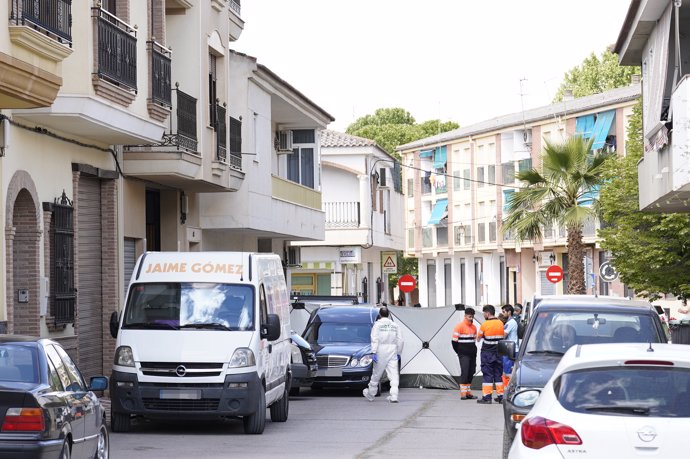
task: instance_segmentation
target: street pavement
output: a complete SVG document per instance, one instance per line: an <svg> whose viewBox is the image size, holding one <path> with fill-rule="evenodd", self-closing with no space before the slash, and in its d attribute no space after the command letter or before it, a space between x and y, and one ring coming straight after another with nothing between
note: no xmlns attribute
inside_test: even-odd
<svg viewBox="0 0 690 459"><path fill-rule="evenodd" d="M473 459L496 459L501 457L502 422L502 408L499 404L479 405L473 400L462 402L457 391L409 388L400 390L400 404L391 404L386 401L387 392L370 403L357 391L326 390L320 391L303 391L303 396L291 397L289 418L286 423L274 423L268 420L263 436L244 435L241 420L214 422L177 421L173 423L142 420L134 423L132 431L126 434L111 433L111 458L226 458L230 457L283 458L412 458L469 457Z"/></svg>

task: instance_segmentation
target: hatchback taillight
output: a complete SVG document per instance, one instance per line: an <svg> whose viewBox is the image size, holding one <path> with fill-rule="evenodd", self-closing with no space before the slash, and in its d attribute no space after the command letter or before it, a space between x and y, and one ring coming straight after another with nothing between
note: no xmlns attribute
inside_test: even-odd
<svg viewBox="0 0 690 459"><path fill-rule="evenodd" d="M20 431L42 432L45 428L45 422L42 410L39 408L9 408L6 413L2 427L2 432Z"/></svg>
<svg viewBox="0 0 690 459"><path fill-rule="evenodd" d="M564 424L541 417L532 417L522 422L521 431L521 436L523 444L532 449L539 449L552 444L578 445L582 444L582 440L574 429Z"/></svg>

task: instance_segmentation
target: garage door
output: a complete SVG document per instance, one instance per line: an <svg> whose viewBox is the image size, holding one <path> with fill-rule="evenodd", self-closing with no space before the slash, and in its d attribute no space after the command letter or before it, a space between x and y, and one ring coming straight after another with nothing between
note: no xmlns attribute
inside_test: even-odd
<svg viewBox="0 0 690 459"><path fill-rule="evenodd" d="M78 246L77 250L78 262L78 290L77 294L79 366L87 380L92 376L103 374L103 362L102 289L102 244L100 180L82 176L79 181L77 216Z"/></svg>
<svg viewBox="0 0 690 459"><path fill-rule="evenodd" d="M136 239L132 238L125 238L124 241L124 294L122 298L126 298L127 291L130 280L135 266L136 260Z"/></svg>

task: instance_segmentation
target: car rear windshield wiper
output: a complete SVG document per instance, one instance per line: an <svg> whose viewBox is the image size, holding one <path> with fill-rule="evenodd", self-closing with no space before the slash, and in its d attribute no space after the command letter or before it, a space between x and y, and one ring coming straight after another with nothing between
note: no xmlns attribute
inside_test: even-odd
<svg viewBox="0 0 690 459"><path fill-rule="evenodd" d="M588 406L584 407L586 411L598 411L631 414L643 416L648 416L651 410L647 407L639 406L615 406L607 405L605 406Z"/></svg>
<svg viewBox="0 0 690 459"><path fill-rule="evenodd" d="M171 329L176 330L179 328L176 326L168 323L144 322L138 322L136 323L129 323L123 324L122 328L127 329L131 328L132 329Z"/></svg>
<svg viewBox="0 0 690 459"><path fill-rule="evenodd" d="M564 352L560 351L548 350L535 350L533 351L527 351L527 354L538 354L557 355L564 355Z"/></svg>
<svg viewBox="0 0 690 459"><path fill-rule="evenodd" d="M220 323L190 323L179 326L180 329L184 328L207 329L222 330L226 330L231 331L232 329Z"/></svg>

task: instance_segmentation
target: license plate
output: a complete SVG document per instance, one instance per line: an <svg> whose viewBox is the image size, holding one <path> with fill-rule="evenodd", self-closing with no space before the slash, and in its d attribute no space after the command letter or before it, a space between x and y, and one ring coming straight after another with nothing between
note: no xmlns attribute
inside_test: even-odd
<svg viewBox="0 0 690 459"><path fill-rule="evenodd" d="M317 375L317 376L326 377L341 377L342 375L342 369L340 368L327 368L325 369L319 369Z"/></svg>
<svg viewBox="0 0 690 459"><path fill-rule="evenodd" d="M165 399L188 400L197 400L201 399L201 390L187 389L189 390L160 390L160 399Z"/></svg>

